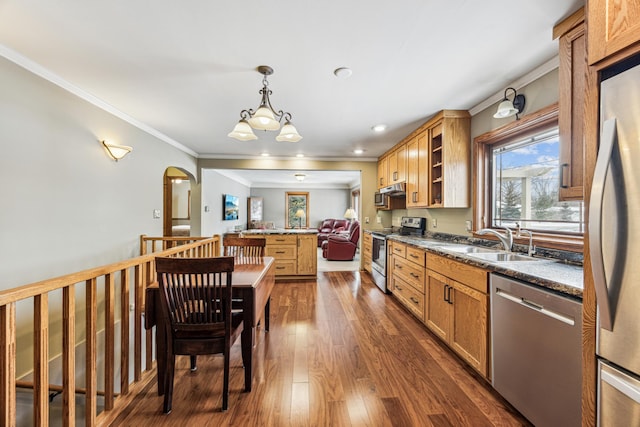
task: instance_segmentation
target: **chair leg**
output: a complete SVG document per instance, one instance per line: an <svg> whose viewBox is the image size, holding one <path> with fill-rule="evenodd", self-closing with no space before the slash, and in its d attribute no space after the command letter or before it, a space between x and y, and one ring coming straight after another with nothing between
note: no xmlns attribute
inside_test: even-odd
<svg viewBox="0 0 640 427"><path fill-rule="evenodd" d="M173 382L174 384L175 359L175 355L171 354L167 361L166 374L165 373L164 397L163 412L168 415L171 412L172 408Z"/></svg>
<svg viewBox="0 0 640 427"><path fill-rule="evenodd" d="M223 390L223 394L222 411L226 411L228 409L229 389L229 377L230 363L229 358L230 350L231 349L227 348L224 354L224 371Z"/></svg>
<svg viewBox="0 0 640 427"><path fill-rule="evenodd" d="M196 362L197 356L195 355L191 355L190 358L190 370L193 372L197 370L197 367Z"/></svg>

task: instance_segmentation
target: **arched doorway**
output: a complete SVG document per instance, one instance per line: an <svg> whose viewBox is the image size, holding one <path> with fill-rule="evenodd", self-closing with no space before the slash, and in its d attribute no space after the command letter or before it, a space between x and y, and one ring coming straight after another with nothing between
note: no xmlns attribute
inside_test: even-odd
<svg viewBox="0 0 640 427"><path fill-rule="evenodd" d="M189 173L174 167L170 167L165 170L163 181L163 236L167 237L174 236L191 236L191 177Z"/></svg>

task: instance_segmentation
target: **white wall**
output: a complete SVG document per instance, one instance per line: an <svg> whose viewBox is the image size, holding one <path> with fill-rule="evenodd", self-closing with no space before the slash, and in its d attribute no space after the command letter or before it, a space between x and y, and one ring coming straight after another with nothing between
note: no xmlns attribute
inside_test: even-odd
<svg viewBox="0 0 640 427"><path fill-rule="evenodd" d="M273 221L277 228L285 228L285 206L286 204L285 195L287 191L305 192L309 192L308 207L309 218L307 218L307 223L309 228L317 228L323 219L330 218L342 218L346 210L350 205L351 189L313 189L301 187L297 187L294 189L272 188L253 188L251 191L251 197L263 197L263 221Z"/></svg>
<svg viewBox="0 0 640 427"><path fill-rule="evenodd" d="M137 255L139 234L162 235L162 219L153 219L153 209L162 209L164 170L173 164L196 175L196 159L4 59L0 60L0 139L4 151L0 159L0 259L0 289L6 289L34 281L120 260ZM115 142L132 146L134 151L119 162L109 159L99 141L110 138Z"/></svg>
<svg viewBox="0 0 640 427"><path fill-rule="evenodd" d="M202 169L201 174L201 197L203 210L201 214L201 227L203 236L207 236L215 234L223 234L232 230L236 227L246 228L247 218L247 199L250 195L250 189L245 185L224 176L214 170L208 169ZM239 211L238 220L233 220L223 221L223 194L230 194L239 198Z"/></svg>

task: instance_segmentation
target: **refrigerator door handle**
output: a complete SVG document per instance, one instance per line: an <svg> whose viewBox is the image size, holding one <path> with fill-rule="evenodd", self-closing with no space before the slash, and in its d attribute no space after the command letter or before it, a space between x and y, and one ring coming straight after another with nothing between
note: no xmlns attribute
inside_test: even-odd
<svg viewBox="0 0 640 427"><path fill-rule="evenodd" d="M616 127L616 119L612 118L603 123L600 145L595 168L589 207L589 221L588 225L590 242L590 252L595 291L599 310L600 326L605 329L611 331L613 327L614 314L608 286L604 269L604 262L602 250L602 210L606 177L611 161L613 146L617 138Z"/></svg>
<svg viewBox="0 0 640 427"><path fill-rule="evenodd" d="M635 386L627 381L622 377L613 373L603 370L600 373L601 380L607 383L620 392L640 405L640 390Z"/></svg>

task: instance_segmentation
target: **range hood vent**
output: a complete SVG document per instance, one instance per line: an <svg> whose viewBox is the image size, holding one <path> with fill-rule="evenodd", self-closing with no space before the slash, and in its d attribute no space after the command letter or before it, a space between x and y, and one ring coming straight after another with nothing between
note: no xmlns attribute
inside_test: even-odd
<svg viewBox="0 0 640 427"><path fill-rule="evenodd" d="M406 193L406 184L404 183L399 183L379 189L380 193L389 195L390 196L404 196Z"/></svg>

